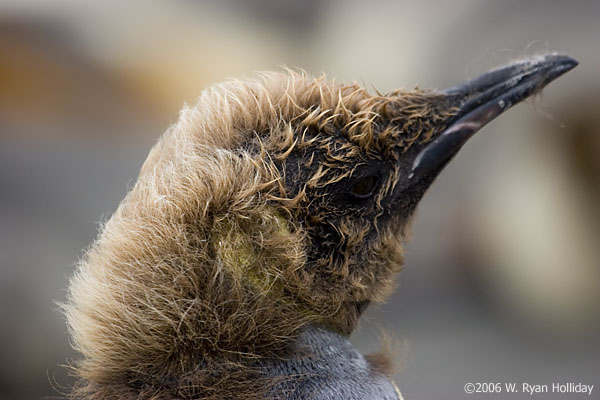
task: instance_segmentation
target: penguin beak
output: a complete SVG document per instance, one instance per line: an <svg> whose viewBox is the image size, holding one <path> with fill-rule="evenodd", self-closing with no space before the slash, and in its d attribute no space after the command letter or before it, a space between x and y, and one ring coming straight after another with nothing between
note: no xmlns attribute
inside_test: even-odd
<svg viewBox="0 0 600 400"><path fill-rule="evenodd" d="M408 181L416 182L425 177L434 177L473 135L482 127L502 113L541 89L555 79L578 65L577 60L565 55L549 54L517 62L489 72L477 78L460 85L443 90L441 93L447 96L450 104L458 108L458 111L446 125L445 129L438 134L434 140L426 144L414 159Z"/></svg>

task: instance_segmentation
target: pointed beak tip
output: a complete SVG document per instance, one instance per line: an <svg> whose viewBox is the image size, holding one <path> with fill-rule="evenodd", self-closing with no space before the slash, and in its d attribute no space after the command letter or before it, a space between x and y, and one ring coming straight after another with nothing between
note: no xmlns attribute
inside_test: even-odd
<svg viewBox="0 0 600 400"><path fill-rule="evenodd" d="M542 56L543 61L547 61L554 62L558 64L562 64L566 66L570 66L570 68L572 68L578 65L580 63L576 59L570 56L565 54L555 53L550 53Z"/></svg>
<svg viewBox="0 0 600 400"><path fill-rule="evenodd" d="M569 71L579 65L579 61L572 57L564 54L556 53L551 53L544 55L540 56L539 58L535 57L531 59L533 65L538 65L541 67L547 66L545 67L557 75L554 76L557 77Z"/></svg>

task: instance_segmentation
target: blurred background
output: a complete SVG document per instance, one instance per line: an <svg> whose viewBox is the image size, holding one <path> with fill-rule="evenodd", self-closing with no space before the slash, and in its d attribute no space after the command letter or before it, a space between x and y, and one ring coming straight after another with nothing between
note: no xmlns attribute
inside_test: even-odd
<svg viewBox="0 0 600 400"><path fill-rule="evenodd" d="M489 125L462 150L425 197L419 211L399 288L387 304L371 308L352 341L364 352L376 350L381 328L390 332L401 342L396 380L407 399L521 399L529 395L464 395L463 386L468 382L520 382L550 385L554 382L579 382L596 385L591 398L600 399L600 22L600 1L415 1L270 0L160 1L3 0L0 4L0 399L64 398L59 392L73 382L61 364L73 357L63 317L57 309L78 258L97 233L98 222L108 218L133 183L146 154L159 135L176 119L183 102L192 103L204 87L232 76L244 76L283 65L302 68L313 74L324 72L340 81L356 81L381 91L399 88L445 88L516 58L545 51L565 52L579 59L580 66L549 86L539 97L518 106ZM579 395L545 395L539 398L575 398Z"/></svg>

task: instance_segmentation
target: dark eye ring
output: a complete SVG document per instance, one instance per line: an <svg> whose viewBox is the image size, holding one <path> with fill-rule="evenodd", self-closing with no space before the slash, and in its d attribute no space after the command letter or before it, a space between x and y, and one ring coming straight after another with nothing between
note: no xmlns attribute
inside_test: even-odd
<svg viewBox="0 0 600 400"><path fill-rule="evenodd" d="M351 194L359 198L367 198L373 195L379 181L378 177L374 175L369 175L371 176L366 176L361 178L355 182L352 186L350 190Z"/></svg>

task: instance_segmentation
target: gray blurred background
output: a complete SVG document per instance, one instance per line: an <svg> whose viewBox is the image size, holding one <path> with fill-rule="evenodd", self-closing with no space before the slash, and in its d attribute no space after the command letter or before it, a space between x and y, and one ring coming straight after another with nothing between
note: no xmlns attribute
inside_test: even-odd
<svg viewBox="0 0 600 400"><path fill-rule="evenodd" d="M540 395L533 398L600 398L600 1L397 1L285 0L157 1L4 0L0 5L0 399L62 398L60 392L73 381L61 365L73 357L63 318L57 310L78 257L96 235L98 222L108 218L135 180L139 168L155 139L175 120L183 102L191 102L210 83L283 65L302 68L315 75L324 72L340 81L357 81L382 91L416 86L442 89L511 60L545 51L565 52L579 59L580 66L554 83L540 95L505 114L474 138L447 168L421 204L399 289L387 304L372 308L352 339L363 352L376 350L382 328L392 333L399 343L397 382L408 400L526 399L528 394L466 395L462 387L469 382L508 382L540 384L571 382L596 385L592 395Z"/></svg>

